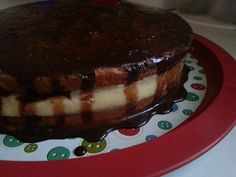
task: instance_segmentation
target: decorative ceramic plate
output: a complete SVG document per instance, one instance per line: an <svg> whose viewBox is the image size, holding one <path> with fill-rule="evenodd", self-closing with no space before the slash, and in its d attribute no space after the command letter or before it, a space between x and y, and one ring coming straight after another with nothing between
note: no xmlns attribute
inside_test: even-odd
<svg viewBox="0 0 236 177"><path fill-rule="evenodd" d="M224 137L236 123L236 106L233 102L236 97L236 63L231 56L218 46L196 34L194 42L194 49L188 57L186 63L190 68L189 78L185 85L187 92L187 97L184 101L174 105L171 113L164 115L156 115L144 126L140 128L131 130L122 130L111 132L103 141L96 143L87 142L80 138L60 140L50 140L32 144L21 142L13 137L8 135L0 135L0 163L1 175L6 176L35 176L75 176L79 175L86 176L155 176L162 175L183 165L197 157L208 150ZM78 147L85 147L87 151L78 156L73 151Z"/></svg>
<svg viewBox="0 0 236 177"><path fill-rule="evenodd" d="M185 82L184 86L187 92L187 96L184 101L174 104L170 113L162 115L154 115L149 122L140 128L132 129L121 129L116 131L110 132L104 140L96 143L92 143L79 138L73 138L62 140L50 140L37 143L25 143L20 141L14 137L9 135L0 135L0 155L1 153L0 160L25 161L33 161L56 160L63 160L73 158L83 157L105 153L126 148L153 140L172 130L190 117L200 104L204 97L207 86L206 76L203 67L201 67L199 61L189 54L186 59L186 63L190 70L187 82Z"/></svg>

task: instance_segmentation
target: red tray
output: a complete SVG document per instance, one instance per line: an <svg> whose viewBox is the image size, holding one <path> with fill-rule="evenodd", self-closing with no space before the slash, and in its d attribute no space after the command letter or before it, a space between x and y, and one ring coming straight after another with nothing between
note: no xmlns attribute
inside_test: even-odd
<svg viewBox="0 0 236 177"><path fill-rule="evenodd" d="M115 177L130 176L158 176L163 175L187 163L196 158L208 150L221 140L236 124L236 106L235 102L236 96L236 61L230 55L217 45L198 35L195 35L194 45L194 49L192 53L198 60L204 68L207 76L208 84L206 95L201 105L190 119L179 127L159 138L153 141L145 143L122 150L90 157L60 161L26 162L0 161L0 175L6 177L24 177L29 176L35 177L40 176L44 177L48 176L52 177L77 176L111 176Z"/></svg>

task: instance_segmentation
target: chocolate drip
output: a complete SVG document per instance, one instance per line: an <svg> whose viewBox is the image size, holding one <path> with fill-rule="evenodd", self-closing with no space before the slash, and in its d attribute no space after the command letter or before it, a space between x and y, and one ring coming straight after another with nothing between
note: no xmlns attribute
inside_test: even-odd
<svg viewBox="0 0 236 177"><path fill-rule="evenodd" d="M126 107L126 112L128 115L131 111L132 113L134 109L135 111L136 106L136 104L138 97L138 92L136 84L136 82L133 82L133 83L126 86L124 92L125 93L127 102Z"/></svg>
<svg viewBox="0 0 236 177"><path fill-rule="evenodd" d="M90 124L92 122L93 114L92 110L93 100L93 94L91 93L85 93L83 94L82 92L81 99L81 116L82 120L84 123L85 124Z"/></svg>
<svg viewBox="0 0 236 177"><path fill-rule="evenodd" d="M138 80L139 78L140 73L144 67L144 63L138 63L136 64L129 64L124 66L124 67L128 74L127 73L126 83L129 84L133 83L133 82Z"/></svg>
<svg viewBox="0 0 236 177"><path fill-rule="evenodd" d="M170 112L174 103L180 101L184 100L187 94L186 89L182 86L169 92L173 93L164 98L160 100L155 100L152 105L151 105L142 111L129 116L113 124L105 125L98 128L91 128L82 130L77 128L77 131L71 132L71 130L66 128L65 126L61 127L53 126L36 126L38 127L33 126L33 122L35 119L31 120L31 123L26 124L25 129L28 131L22 131L22 124L16 124L15 120L18 120L18 118L7 118L1 117L2 121L0 121L0 127L1 133L6 133L11 134L15 136L19 139L26 142L35 142L44 140L49 139L53 139L57 138L62 139L70 137L81 137L90 142L94 142L99 141L106 137L107 134L112 131L123 128L136 128L142 126L148 122L153 115L158 114L164 114ZM181 79L181 85L188 79L189 68L185 65L183 72L183 76ZM13 126L17 128L13 131L8 128ZM84 121L90 120L84 117ZM31 119L29 117L27 120Z"/></svg>
<svg viewBox="0 0 236 177"><path fill-rule="evenodd" d="M83 90L92 90L94 87L96 79L95 78L95 72L93 71L84 71L86 72L81 72L79 75L81 79L81 84L80 89Z"/></svg>
<svg viewBox="0 0 236 177"><path fill-rule="evenodd" d="M51 84L53 88L54 89L52 89L54 93L52 94L57 95L63 94L62 93L63 88L60 86L60 85L58 80L56 79L52 79L52 83ZM45 95L40 95L36 94L39 96L43 96ZM47 95L48 97L48 94L44 94ZM33 87L32 89L34 89Z"/></svg>
<svg viewBox="0 0 236 177"><path fill-rule="evenodd" d="M74 153L76 156L82 156L86 154L87 150L87 148L83 146L79 146L75 148Z"/></svg>
<svg viewBox="0 0 236 177"><path fill-rule="evenodd" d="M124 66L124 67L128 74L127 75L126 82L127 84L125 88L124 93L125 93L127 102L126 107L126 112L128 113L135 109L138 95L137 87L136 86L136 82L134 81L138 81L141 70L142 72L143 66L145 64L141 63L137 63L139 64L131 64Z"/></svg>

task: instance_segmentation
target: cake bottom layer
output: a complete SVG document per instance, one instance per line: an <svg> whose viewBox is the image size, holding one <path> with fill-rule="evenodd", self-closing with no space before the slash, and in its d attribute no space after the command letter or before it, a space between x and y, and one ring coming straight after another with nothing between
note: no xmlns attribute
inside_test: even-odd
<svg viewBox="0 0 236 177"><path fill-rule="evenodd" d="M185 66L182 72L182 77L178 80L172 82L165 86L166 94L158 98L154 97L148 98L139 102L135 106L135 104L128 105L124 107L107 111L96 112L95 114L91 113L84 113L75 115L71 115L47 117L41 117L35 116L19 119L19 117L7 117L2 116L0 123L0 132L10 134L23 141L31 142L35 142L44 140L49 139L62 139L70 137L81 137L91 142L94 141L98 141L104 138L108 132L116 129L123 128L133 128L138 127L143 125L155 114L161 114L166 113L170 111L172 106L175 102L183 100L186 96L186 92L183 86L184 83L187 79L188 72L189 70L187 66ZM127 110L129 111L127 115Z"/></svg>

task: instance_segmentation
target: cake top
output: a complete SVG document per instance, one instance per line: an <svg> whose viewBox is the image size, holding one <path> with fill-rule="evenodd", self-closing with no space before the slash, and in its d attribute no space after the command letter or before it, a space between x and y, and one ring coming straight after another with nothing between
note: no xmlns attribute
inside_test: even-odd
<svg viewBox="0 0 236 177"><path fill-rule="evenodd" d="M65 3L56 1L50 1L27 4L5 9L0 11L0 54L1 56L0 69L5 72L27 80L38 76L64 73L78 73L94 69L100 67L110 67L131 66L138 63L147 67L165 60L169 60L173 59L178 55L183 55L190 49L192 37L192 32L191 28L186 22L176 15L169 12L156 9L155 10L127 3L121 3L114 6L98 5L87 2L89 1L80 0L69 3Z"/></svg>

